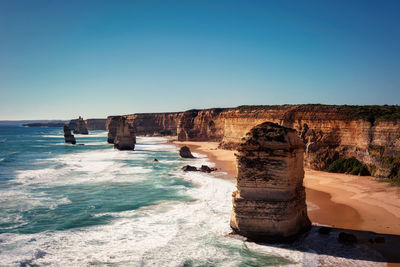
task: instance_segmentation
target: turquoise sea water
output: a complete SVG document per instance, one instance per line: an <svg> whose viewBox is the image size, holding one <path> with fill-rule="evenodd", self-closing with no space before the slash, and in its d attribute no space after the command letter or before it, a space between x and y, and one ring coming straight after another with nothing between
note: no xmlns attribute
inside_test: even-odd
<svg viewBox="0 0 400 267"><path fill-rule="evenodd" d="M0 126L0 266L192 266L258 266L286 264L290 261L273 253L266 253L251 249L241 239L230 236L229 219L231 208L231 193L235 189L232 181L201 173L184 173L180 169L184 164L198 165L205 164L212 165L205 157L199 154L197 159L180 159L175 146L166 143L166 139L153 137L138 137L135 151L118 151L106 142L106 132L93 131L87 136L76 135L77 142L85 145L65 145L61 128L31 128L16 126ZM153 162L154 158L159 159L158 163Z"/></svg>

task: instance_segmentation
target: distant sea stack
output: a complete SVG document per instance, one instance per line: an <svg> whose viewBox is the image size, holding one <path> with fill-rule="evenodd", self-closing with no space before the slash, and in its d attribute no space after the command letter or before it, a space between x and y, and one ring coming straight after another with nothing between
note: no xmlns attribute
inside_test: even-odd
<svg viewBox="0 0 400 267"><path fill-rule="evenodd" d="M75 135L76 134L83 134L87 135L88 134L88 130L86 121L84 121L82 117L79 116L78 120L76 121L76 125L73 131Z"/></svg>
<svg viewBox="0 0 400 267"><path fill-rule="evenodd" d="M108 117L106 126L108 131L108 140L107 138L108 143L113 144L116 136L117 130L117 126L119 121L122 116L111 116L113 117Z"/></svg>
<svg viewBox="0 0 400 267"><path fill-rule="evenodd" d="M299 235L310 229L311 225L307 215L307 209L305 201L305 190L303 186L304 171L303 162L304 144L293 129L287 128L274 123L267 122L256 126L247 133L238 147L237 160L237 190L233 194L233 208L230 225L235 232L254 241L271 242L291 242Z"/></svg>
<svg viewBox="0 0 400 267"><path fill-rule="evenodd" d="M136 137L135 130L132 123L130 123L126 117L122 116L118 118L116 126L116 133L114 141L114 147L118 149L119 150L134 150L136 141Z"/></svg>
<svg viewBox="0 0 400 267"><path fill-rule="evenodd" d="M74 136L74 135L71 134L71 132L70 128L66 125L65 124L63 129L64 131L65 144L66 143L76 144L76 140Z"/></svg>

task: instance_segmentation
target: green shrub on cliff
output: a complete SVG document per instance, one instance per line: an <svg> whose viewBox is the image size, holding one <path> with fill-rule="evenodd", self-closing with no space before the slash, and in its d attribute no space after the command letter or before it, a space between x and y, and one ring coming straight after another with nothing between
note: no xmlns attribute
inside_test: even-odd
<svg viewBox="0 0 400 267"><path fill-rule="evenodd" d="M365 176L370 175L370 174L367 167L355 158L353 157L346 159L342 158L335 161L331 164L329 166L327 170L328 172L337 173L348 173L354 175L358 175Z"/></svg>
<svg viewBox="0 0 400 267"><path fill-rule="evenodd" d="M368 106L356 106L358 109L358 116L366 120L367 120L373 124L378 119L393 120L400 119L400 106L395 105L397 106L391 105L392 106L386 105L381 106L375 105L372 105Z"/></svg>

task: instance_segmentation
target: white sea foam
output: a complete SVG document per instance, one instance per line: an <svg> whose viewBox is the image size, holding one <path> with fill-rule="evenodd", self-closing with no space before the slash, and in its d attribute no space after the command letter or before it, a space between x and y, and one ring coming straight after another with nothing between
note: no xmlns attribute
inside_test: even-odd
<svg viewBox="0 0 400 267"><path fill-rule="evenodd" d="M147 169L141 166L129 166L122 161L127 160L142 160L146 159L146 154L135 153L130 151L120 151L112 149L104 149L78 153L73 153L40 161L41 162L47 162L48 165L53 167L35 170L21 170L16 172L16 177L14 181L24 185L41 185L46 186L65 185L89 183L98 183L108 181L118 182L135 181L140 180L138 175L152 172L151 169ZM122 176L130 174L131 177ZM60 163L62 167L59 167Z"/></svg>
<svg viewBox="0 0 400 267"><path fill-rule="evenodd" d="M45 134L47 135L42 135L42 137L49 138L64 138L64 137L60 132L60 135L49 135Z"/></svg>
<svg viewBox="0 0 400 267"><path fill-rule="evenodd" d="M196 173L184 173L184 178L195 182L200 186L189 189L187 193L199 200L192 202L166 202L139 210L110 214L119 217L113 223L106 225L93 227L77 230L63 231L24 235L8 234L2 235L2 246L8 248L12 247L12 253L0 252L4 266L15 265L24 260L35 259L35 252L39 250L46 252L44 256L33 261L36 264L48 266L85 266L94 264L103 265L134 266L182 266L188 259L201 262L207 261L219 266L239 266L242 257L240 250L249 249L262 254L286 258L294 263L288 266L317 266L321 259L333 266L349 266L353 265L372 266L381 266L376 263L319 255L309 252L304 252L273 246L264 246L249 242L245 242L241 239L228 236L229 231L229 217L231 209L231 193L234 188L233 181L218 179L206 174Z"/></svg>
<svg viewBox="0 0 400 267"><path fill-rule="evenodd" d="M92 132L90 130L88 135L82 134L74 134L75 137L85 137L89 138L100 137L107 137L108 133L109 132L104 131L100 132Z"/></svg>

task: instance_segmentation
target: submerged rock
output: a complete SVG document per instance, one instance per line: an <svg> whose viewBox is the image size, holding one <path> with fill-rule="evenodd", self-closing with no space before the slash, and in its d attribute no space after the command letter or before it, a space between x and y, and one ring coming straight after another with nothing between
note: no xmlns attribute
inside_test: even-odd
<svg viewBox="0 0 400 267"><path fill-rule="evenodd" d="M88 130L86 121L81 117L80 116L76 122L76 124L74 130L73 129L74 134L88 134Z"/></svg>
<svg viewBox="0 0 400 267"><path fill-rule="evenodd" d="M116 148L119 150L134 150L136 141L136 137L134 128L132 124L124 117L120 117L117 122L116 131L116 135L114 141L114 148Z"/></svg>
<svg viewBox="0 0 400 267"><path fill-rule="evenodd" d="M311 223L307 215L307 209L305 201L305 190L303 186L303 179L304 175L303 162L304 143L297 135L295 130L272 123L266 122L255 127L243 138L237 152L237 190L233 194L233 209L230 223L231 227L236 233L245 236L254 241L273 242L291 242L299 235L310 229Z"/></svg>
<svg viewBox="0 0 400 267"><path fill-rule="evenodd" d="M76 144L76 140L74 136L74 135L71 134L71 132L70 128L66 125L65 124L63 129L64 131L65 144L66 143Z"/></svg>
<svg viewBox="0 0 400 267"><path fill-rule="evenodd" d="M187 165L183 167L182 166L182 170L186 172L191 171L198 171L198 169L196 167L188 165Z"/></svg>
<svg viewBox="0 0 400 267"><path fill-rule="evenodd" d="M184 146L180 148L179 153L182 158L194 158L193 154L192 156L190 149L188 148L190 147Z"/></svg>

